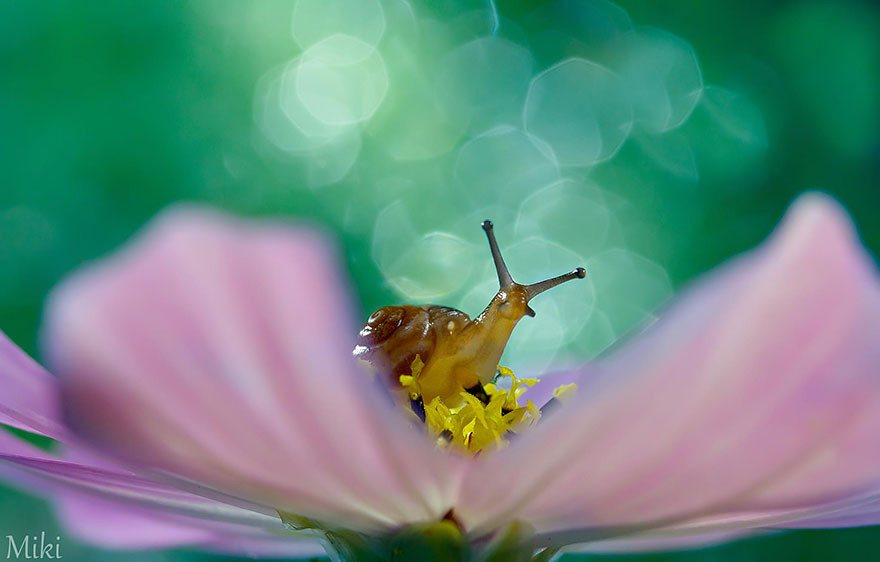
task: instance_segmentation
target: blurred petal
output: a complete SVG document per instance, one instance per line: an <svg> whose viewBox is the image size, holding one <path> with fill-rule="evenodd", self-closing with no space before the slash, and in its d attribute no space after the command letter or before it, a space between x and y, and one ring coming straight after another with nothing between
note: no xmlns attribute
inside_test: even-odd
<svg viewBox="0 0 880 562"><path fill-rule="evenodd" d="M880 525L880 490L877 493L868 498L838 510L834 510L814 516L804 518L782 526L792 528L827 528L873 526Z"/></svg>
<svg viewBox="0 0 880 562"><path fill-rule="evenodd" d="M86 494L69 491L55 495L56 513L64 523L64 528L82 541L114 549L128 549L169 548L177 546L198 544L214 538L214 534L208 530L194 526L186 525L182 520L141 507L127 505Z"/></svg>
<svg viewBox="0 0 880 562"><path fill-rule="evenodd" d="M356 367L350 353L356 330L350 316L352 310L331 251L316 234L279 224L247 224L205 211L185 209L167 213L127 251L94 267L64 285L50 302L46 343L64 388L65 405L72 427L101 447L139 466L166 474L168 481L199 493L203 485L234 498L352 528L372 529L438 518L451 507L449 488L454 468L425 438L405 425L380 393Z"/></svg>
<svg viewBox="0 0 880 562"><path fill-rule="evenodd" d="M65 528L81 540L107 548L128 550L157 549L185 546L230 555L288 557L322 556L325 552L320 543L312 537L298 537L262 529L214 522L173 515L152 509L129 505L86 494L69 492L55 495L56 511L65 524Z"/></svg>
<svg viewBox="0 0 880 562"><path fill-rule="evenodd" d="M285 529L277 515L257 513L187 493L132 474L110 465L102 459L77 451L65 451L66 459L39 449L0 430L0 475L3 479L27 491L44 495L53 500L67 529L80 538L106 547L135 549L187 546L219 550L225 545L227 553L248 553L260 541L266 541L273 551L278 551L276 532ZM286 546L293 552L304 546L302 539L284 535L292 544Z"/></svg>
<svg viewBox="0 0 880 562"><path fill-rule="evenodd" d="M5 476L11 468L17 469L25 477L21 479L11 478L32 490L37 490L48 495L61 494L71 490L92 494L136 506L168 512L195 518L272 529L283 529L278 516L251 511L191 494L118 469L66 461L41 452L31 455L0 454L0 462Z"/></svg>
<svg viewBox="0 0 880 562"><path fill-rule="evenodd" d="M588 364L577 368L542 375L540 379L524 393L523 398L532 402L539 407L546 405L554 398L554 390L561 386L573 383L577 384L576 394L586 394L594 392L594 388L603 383L606 373Z"/></svg>
<svg viewBox="0 0 880 562"><path fill-rule="evenodd" d="M719 532L713 533L675 537L629 537L625 539L618 539L604 540L578 545L565 549L566 552L593 553L626 553L660 551L677 551L710 547L714 545L739 539L750 535L740 532Z"/></svg>
<svg viewBox="0 0 880 562"><path fill-rule="evenodd" d="M873 525L878 523L878 499L880 495L876 492L848 497L837 501L822 503L808 507L726 512L686 520L670 526L655 528L639 534L657 538L668 538L674 540L682 540L688 537L697 537L727 532L731 529L747 527L773 529L845 527Z"/></svg>
<svg viewBox="0 0 880 562"><path fill-rule="evenodd" d="M56 379L29 357L4 334L0 331L0 387L3 391L3 395L0 399L0 423L55 438L62 436L64 432L60 420L59 393Z"/></svg>
<svg viewBox="0 0 880 562"><path fill-rule="evenodd" d="M634 530L666 526L716 513L743 513L781 510L791 516L809 508L862 494L880 485L880 421L880 291L874 265L862 250L846 214L827 197L809 194L794 204L778 232L762 247L698 283L662 320L600 367L602 384L593 387L508 449L486 459L465 478L457 514L468 526L491 529L516 516L533 524L541 534L591 528L619 532L621 526ZM731 518L721 529L747 528L754 522L748 517Z"/></svg>
<svg viewBox="0 0 880 562"><path fill-rule="evenodd" d="M0 461L5 457L17 457L44 459L51 459L50 454L20 439L0 428ZM0 478L5 482L22 488L31 490L38 489L43 483L41 479L4 462L0 462Z"/></svg>
<svg viewBox="0 0 880 562"><path fill-rule="evenodd" d="M257 514L175 490L127 473L93 456L69 448L64 459L34 446L0 429L0 475L4 480L29 491L49 495L56 503L68 529L82 538L113 548L137 548L217 544L229 540L228 535L262 533L265 538L275 540L269 531L214 521L236 521L257 527L282 528L278 517ZM18 428L57 438L68 438L68 433L60 424L58 388L55 379L0 333L0 381L4 390L0 410L6 414L1 421ZM164 512L152 508L167 509L175 513L187 513L208 519L203 520ZM94 495L83 490L102 494Z"/></svg>

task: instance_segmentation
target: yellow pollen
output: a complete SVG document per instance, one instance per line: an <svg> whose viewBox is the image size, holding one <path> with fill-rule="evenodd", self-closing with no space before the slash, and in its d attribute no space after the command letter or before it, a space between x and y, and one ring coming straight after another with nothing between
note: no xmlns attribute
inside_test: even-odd
<svg viewBox="0 0 880 562"><path fill-rule="evenodd" d="M411 369L412 375L401 375L399 378L399 382L407 392L410 398L414 400L418 399L421 393L418 382L418 378L424 366L424 364L420 356L417 354L411 365Z"/></svg>
<svg viewBox="0 0 880 562"><path fill-rule="evenodd" d="M498 366L498 374L492 382L483 386L489 399L486 404L472 394L462 391L460 395L463 402L460 406L450 408L437 397L424 406L426 427L440 448L451 448L475 454L485 450L500 449L507 445L510 434L518 434L537 423L541 417L540 408L528 400L521 406L520 399L523 393L536 383L538 379L520 379L508 368ZM424 365L418 355L412 365L412 376L400 376L400 382L412 400L417 400L420 396L418 378ZM556 389L560 396L570 396L577 387L572 384ZM510 379L509 389L494 383L501 378Z"/></svg>
<svg viewBox="0 0 880 562"><path fill-rule="evenodd" d="M571 384L562 385L553 390L553 397L563 403L573 397L577 389L577 383L569 383Z"/></svg>

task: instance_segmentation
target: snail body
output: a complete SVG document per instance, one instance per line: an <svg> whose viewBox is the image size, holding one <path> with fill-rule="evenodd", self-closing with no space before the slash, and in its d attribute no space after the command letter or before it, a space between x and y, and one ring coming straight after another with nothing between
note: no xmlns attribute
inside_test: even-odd
<svg viewBox="0 0 880 562"><path fill-rule="evenodd" d="M522 317L536 315L527 303L540 293L569 280L586 277L585 269L578 268L569 273L531 285L522 285L513 281L500 253L490 220L482 223L488 239L499 280L500 289L483 312L472 320L465 313L449 307L432 305L422 306L407 305L382 307L374 312L360 331L353 354L357 358L368 362L394 388L401 388L399 376L412 374L412 366L417 356L424 364L418 377L418 385L423 403L427 404L437 397L451 407L461 402L460 392L465 391L484 396L483 386L493 380L502 354L513 330Z"/></svg>

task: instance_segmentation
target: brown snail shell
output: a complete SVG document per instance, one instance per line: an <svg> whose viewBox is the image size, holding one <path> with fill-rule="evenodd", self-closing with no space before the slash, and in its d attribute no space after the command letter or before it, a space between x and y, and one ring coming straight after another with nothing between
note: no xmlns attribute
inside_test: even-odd
<svg viewBox="0 0 880 562"><path fill-rule="evenodd" d="M449 307L433 305L420 306L403 305L401 306L385 306L375 311L369 318L359 333L353 354L356 358L366 361L393 385L399 385L399 376L412 374L412 364L417 355L427 365L441 340L448 338L461 331L471 320L465 313Z"/></svg>

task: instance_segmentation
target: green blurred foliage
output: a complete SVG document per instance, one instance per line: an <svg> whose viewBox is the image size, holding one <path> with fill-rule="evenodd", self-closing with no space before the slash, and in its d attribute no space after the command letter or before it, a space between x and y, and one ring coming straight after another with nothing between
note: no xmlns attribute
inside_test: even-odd
<svg viewBox="0 0 880 562"><path fill-rule="evenodd" d="M313 123L328 142L297 154L279 149L269 130L284 117L263 89L304 51L292 37L290 0L169 2L159 1L72 3L60 1L0 3L0 327L37 357L40 310L50 287L71 270L117 247L158 211L174 201L202 201L248 215L293 216L321 227L337 238L363 309L419 297L474 307L488 298L478 220L491 215L510 248L513 270L532 276L582 258L599 273L590 294L560 291L559 302L589 302L592 317L543 342L523 327L537 354L591 357L646 320L673 289L764 238L797 193L814 188L830 192L850 210L869 249L880 250L880 7L868 2L830 0L810 2L652 0L498 2L498 38L489 39L496 24L486 1L413 2L412 14L401 0L385 2L385 30L367 12L339 26L371 45L384 31L378 59L335 61L362 74L335 74L337 67L311 66L320 80L357 79L381 101L373 116L371 104L356 106L357 127ZM784 533L686 553L590 559L654 561L876 560L880 529ZM0 536L56 527L43 501L8 490L0 496ZM577 100L562 97L571 88L587 88L615 103L614 87L642 93L626 109L600 112L593 138L584 135L594 115ZM97 551L65 539L70 560L210 560L207 555L184 553L115 554ZM318 42L335 24L307 14L293 30L300 42ZM616 68L615 77L588 65L548 72L529 89L529 80L567 57L581 57ZM549 142L559 158L558 166L508 118L526 106L525 129ZM548 243L559 260L535 264L526 235ZM547 298L538 316L554 322L571 322L553 302ZM609 139L623 130L618 152L610 151ZM664 76L645 76L658 67L671 69ZM632 23L650 30L626 35ZM471 277L449 274L467 267ZM537 361L534 354L510 360ZM669 107L656 105L667 94Z"/></svg>

